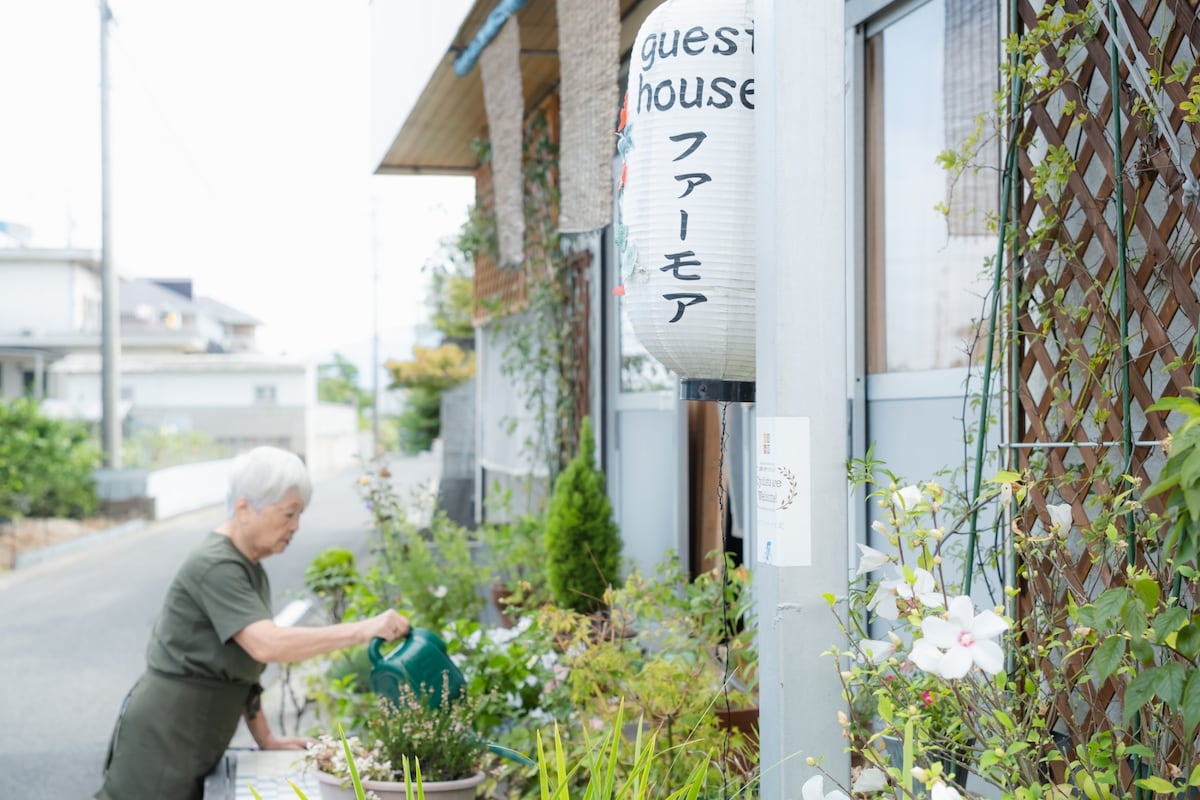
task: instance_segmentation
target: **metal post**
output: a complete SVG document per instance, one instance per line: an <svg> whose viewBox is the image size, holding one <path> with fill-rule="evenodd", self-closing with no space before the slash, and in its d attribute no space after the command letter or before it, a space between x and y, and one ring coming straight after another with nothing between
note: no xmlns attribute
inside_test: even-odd
<svg viewBox="0 0 1200 800"><path fill-rule="evenodd" d="M377 198L373 197L371 209L371 250L372 284L371 300L372 314L372 350L371 363L372 385L372 445L375 457L383 454L383 448L380 437L379 395L380 387L379 373L380 369L379 343L378 262L377 252L378 248L377 223Z"/></svg>
<svg viewBox="0 0 1200 800"><path fill-rule="evenodd" d="M843 2L798 3L793 0L756 0L756 130L755 134L757 299L757 422L808 427L808 442L798 461L807 461L808 509L800 508L812 541L807 555L779 565L758 561L755 566L760 645L761 796L766 800L792 800L815 770L807 762L810 758L846 786L851 772L837 712L846 710L836 661L822 653L845 640L822 594L845 597L848 589L849 490L845 467L849 452L850 373L846 187L846 37ZM778 531L781 541L794 532Z"/></svg>
<svg viewBox="0 0 1200 800"><path fill-rule="evenodd" d="M102 330L101 364L102 404L101 438L106 466L112 469L121 469L121 430L119 368L119 321L118 282L112 258L110 135L108 47L108 28L112 18L107 0L100 0L101 182L101 256Z"/></svg>

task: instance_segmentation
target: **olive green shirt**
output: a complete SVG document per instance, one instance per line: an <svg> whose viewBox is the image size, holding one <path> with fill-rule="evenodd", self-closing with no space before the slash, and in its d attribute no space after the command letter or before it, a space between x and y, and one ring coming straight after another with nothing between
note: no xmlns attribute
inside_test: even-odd
<svg viewBox="0 0 1200 800"><path fill-rule="evenodd" d="M166 674L207 678L250 684L256 683L265 666L254 660L232 637L249 624L272 617L268 577L261 565L250 560L238 550L229 537L215 532L211 533L192 551L181 566L167 593L160 616L156 623L147 648L147 663L150 668Z"/></svg>

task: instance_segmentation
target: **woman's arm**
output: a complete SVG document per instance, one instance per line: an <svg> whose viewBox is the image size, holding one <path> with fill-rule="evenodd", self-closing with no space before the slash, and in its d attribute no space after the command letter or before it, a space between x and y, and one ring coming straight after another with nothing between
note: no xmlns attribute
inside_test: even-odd
<svg viewBox="0 0 1200 800"><path fill-rule="evenodd" d="M234 635L234 639L252 658L261 663L281 663L296 662L365 642L377 637L390 641L406 635L410 628L408 619L391 609L368 619L319 627L280 627L268 619L250 624Z"/></svg>

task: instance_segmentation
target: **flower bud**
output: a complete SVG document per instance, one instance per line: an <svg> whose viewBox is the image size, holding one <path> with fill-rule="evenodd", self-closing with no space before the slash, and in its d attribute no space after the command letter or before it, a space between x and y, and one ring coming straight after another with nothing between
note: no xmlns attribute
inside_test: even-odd
<svg viewBox="0 0 1200 800"><path fill-rule="evenodd" d="M806 758L806 764L809 766L816 766L816 759L810 756Z"/></svg>
<svg viewBox="0 0 1200 800"><path fill-rule="evenodd" d="M913 766L911 770L911 774L914 779L923 783L927 780L927 772L921 767L917 766Z"/></svg>
<svg viewBox="0 0 1200 800"><path fill-rule="evenodd" d="M844 728L849 726L850 721L848 715L844 711L840 710L837 713L838 720L840 725Z"/></svg>

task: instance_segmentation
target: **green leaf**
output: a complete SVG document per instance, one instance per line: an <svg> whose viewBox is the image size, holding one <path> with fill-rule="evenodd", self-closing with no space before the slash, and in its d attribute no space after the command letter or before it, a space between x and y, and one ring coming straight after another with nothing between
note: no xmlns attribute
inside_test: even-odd
<svg viewBox="0 0 1200 800"><path fill-rule="evenodd" d="M1186 678L1186 674L1183 665L1176 661L1172 661L1154 669L1156 674L1155 687L1155 692L1169 707L1175 707L1179 705Z"/></svg>
<svg viewBox="0 0 1200 800"><path fill-rule="evenodd" d="M1141 779L1135 781L1136 786L1152 791L1159 794L1169 794L1173 795L1178 793L1179 788L1170 782L1162 778L1155 776Z"/></svg>
<svg viewBox="0 0 1200 800"><path fill-rule="evenodd" d="M1152 665L1155 660L1155 651L1152 645L1144 639L1139 637L1130 640L1129 646L1132 654L1137 661L1144 665Z"/></svg>
<svg viewBox="0 0 1200 800"><path fill-rule="evenodd" d="M1097 598L1094 604L1098 616L1096 621L1108 626L1117 619L1128 597L1128 589L1119 587L1104 592Z"/></svg>
<svg viewBox="0 0 1200 800"><path fill-rule="evenodd" d="M1021 477L1019 473L1005 470L1001 470L989 479L989 483L1004 484L1018 482Z"/></svg>
<svg viewBox="0 0 1200 800"><path fill-rule="evenodd" d="M1167 473L1165 469L1157 481L1150 485L1142 497L1143 502L1160 494L1167 493L1176 488L1180 482L1180 477L1177 472Z"/></svg>
<svg viewBox="0 0 1200 800"><path fill-rule="evenodd" d="M1109 637L1098 647L1094 650L1089 665L1096 682L1100 684L1107 680L1115 671L1119 665L1125 653L1126 639L1118 634Z"/></svg>
<svg viewBox="0 0 1200 800"><path fill-rule="evenodd" d="M1192 417L1200 415L1200 406L1194 398L1184 397L1163 397L1158 400L1147 408L1148 411L1175 411Z"/></svg>
<svg viewBox="0 0 1200 800"><path fill-rule="evenodd" d="M1126 688L1124 696L1124 718L1127 722L1132 719L1135 714L1152 699L1155 693L1155 667L1137 674Z"/></svg>
<svg viewBox="0 0 1200 800"><path fill-rule="evenodd" d="M1185 738L1191 739L1200 723L1200 670L1193 668L1188 675L1182 689L1179 705L1184 717ZM1190 785L1200 785L1197 781L1198 775L1195 771L1189 780Z"/></svg>
<svg viewBox="0 0 1200 800"><path fill-rule="evenodd" d="M894 716L894 705L892 700L888 696L884 695L879 698L877 705L877 710L881 718L888 723L892 723Z"/></svg>
<svg viewBox="0 0 1200 800"><path fill-rule="evenodd" d="M1175 556L1178 561L1185 563L1194 561L1200 553L1200 532L1194 522L1190 525L1184 525L1181 518L1179 527L1181 532L1180 542ZM1196 495L1198 504L1200 502L1200 491L1188 494ZM1193 520L1200 521L1200 514L1193 516Z"/></svg>
<svg viewBox="0 0 1200 800"><path fill-rule="evenodd" d="M1179 630L1187 624L1189 618L1187 610L1179 606L1175 606L1160 614L1154 620L1152 626L1158 643L1164 643L1169 635Z"/></svg>
<svg viewBox="0 0 1200 800"><path fill-rule="evenodd" d="M1191 622L1179 630L1176 637L1175 647L1181 654L1190 659L1194 659L1200 652L1200 615L1192 618Z"/></svg>
<svg viewBox="0 0 1200 800"><path fill-rule="evenodd" d="M1200 786L1200 763L1193 770L1188 780L1188 786Z"/></svg>
<svg viewBox="0 0 1200 800"><path fill-rule="evenodd" d="M1120 617L1125 630L1133 637L1140 637L1148 625L1146 606L1140 597L1133 597L1122 606Z"/></svg>
<svg viewBox="0 0 1200 800"><path fill-rule="evenodd" d="M1146 609L1152 609L1157 607L1161 594L1160 588L1157 581L1149 577L1141 577L1134 584L1134 591L1141 600Z"/></svg>

